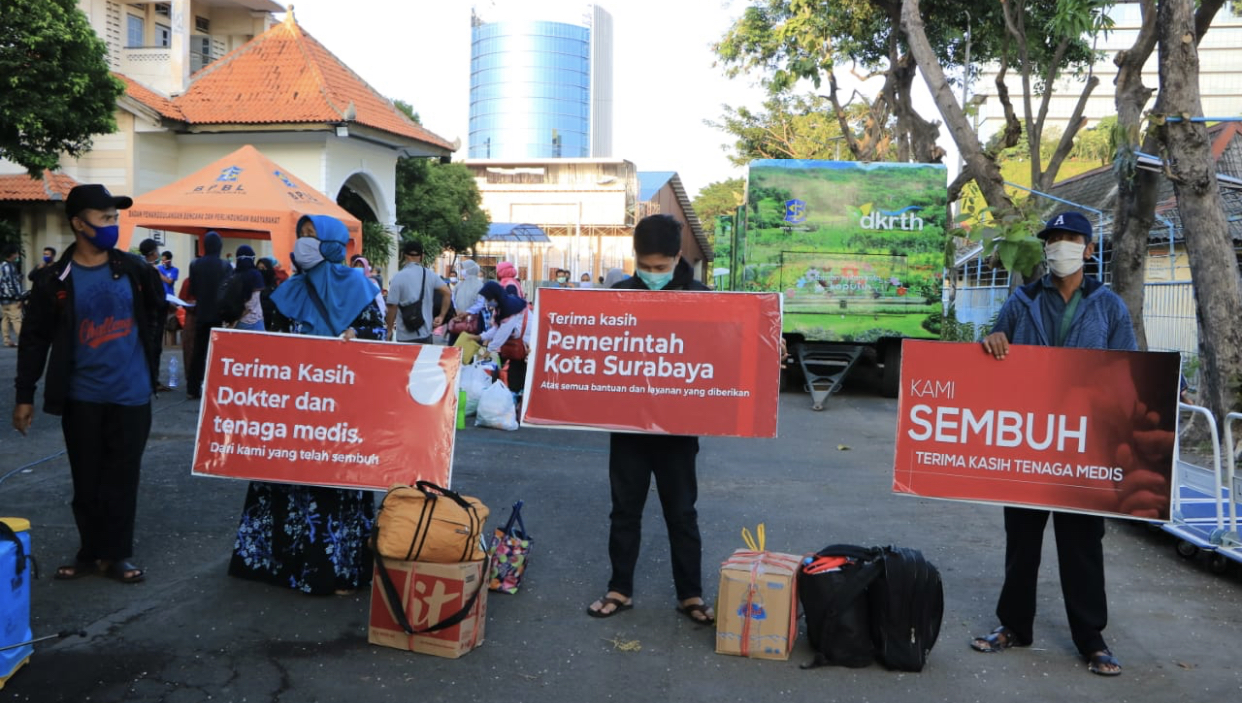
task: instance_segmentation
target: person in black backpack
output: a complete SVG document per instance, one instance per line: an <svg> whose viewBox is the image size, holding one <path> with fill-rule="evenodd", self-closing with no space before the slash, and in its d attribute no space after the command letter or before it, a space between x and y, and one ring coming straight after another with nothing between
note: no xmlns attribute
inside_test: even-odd
<svg viewBox="0 0 1242 703"><path fill-rule="evenodd" d="M203 255L190 264L190 292L196 300L194 347L190 367L187 371L187 397L192 400L201 399L201 390L206 368L206 362L211 329L220 325L218 294L221 282L234 272L232 265L222 260L220 255L223 245L222 239L218 233L209 230L203 238Z"/></svg>

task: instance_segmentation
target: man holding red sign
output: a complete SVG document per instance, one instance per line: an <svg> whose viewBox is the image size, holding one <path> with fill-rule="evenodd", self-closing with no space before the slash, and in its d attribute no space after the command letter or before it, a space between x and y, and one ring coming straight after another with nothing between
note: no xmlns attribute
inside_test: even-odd
<svg viewBox="0 0 1242 703"><path fill-rule="evenodd" d="M690 436L613 433L610 440L609 470L612 504L609 549L612 572L607 594L590 605L587 611L591 617L606 618L632 607L633 580L641 541L641 519L651 479L654 474L669 538L678 610L697 624L713 624L715 614L702 598L701 567L701 541L695 505L697 498L696 458L699 448L698 437ZM694 278L690 265L681 258L681 222L668 215L650 215L639 222L634 231L636 275L612 286L616 289L705 291L709 289Z"/></svg>
<svg viewBox="0 0 1242 703"><path fill-rule="evenodd" d="M1032 644L1036 601L1036 587L1044 532L1050 513L1053 519L1062 589L1073 639L1092 673L1107 676L1120 675L1122 669L1101 635L1108 621L1102 542L1106 527L1102 516L1014 507L1004 507L1006 538L1005 578L996 611L1001 624L991 634L973 639L971 646L980 652L999 652L1012 647L1024 647ZM1123 301L1096 279L1084 277L1083 265L1094 253L1091 224L1082 214L1070 211L1055 215L1038 235L1045 243L1045 254L1051 274L1016 291L1001 309L995 328L983 341L983 348L998 360L1006 359L1010 343L1049 346L1134 351L1137 347L1131 319ZM1148 471L1127 472L1123 486L1140 487ZM1126 448L1119 447L1118 460L1149 448L1126 442ZM1134 489L1127 501L1156 499L1156 493ZM1158 426L1159 420L1143 410L1136 413L1139 422ZM1153 513L1162 506L1151 505ZM1140 510L1125 511L1140 515Z"/></svg>

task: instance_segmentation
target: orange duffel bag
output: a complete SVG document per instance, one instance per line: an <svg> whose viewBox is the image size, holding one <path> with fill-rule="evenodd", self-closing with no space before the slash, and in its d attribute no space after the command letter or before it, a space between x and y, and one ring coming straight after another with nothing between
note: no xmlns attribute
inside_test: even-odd
<svg viewBox="0 0 1242 703"><path fill-rule="evenodd" d="M380 507L372 537L372 549L384 557L401 560L440 563L456 563L482 560L487 556L481 538L490 510L477 498L464 496L426 481L418 481L414 486L396 485L390 488Z"/></svg>

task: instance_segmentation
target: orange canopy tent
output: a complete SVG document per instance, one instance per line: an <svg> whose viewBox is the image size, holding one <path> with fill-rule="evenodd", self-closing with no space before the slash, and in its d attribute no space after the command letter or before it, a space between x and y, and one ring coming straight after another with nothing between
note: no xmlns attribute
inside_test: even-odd
<svg viewBox="0 0 1242 703"><path fill-rule="evenodd" d="M135 227L181 232L201 237L209 231L215 231L224 237L270 240L277 261L288 264L296 236L296 223L303 215L330 215L344 222L349 232L348 257L361 251L361 222L330 199L272 161L251 145L246 146L178 181L135 198L132 208L120 211L118 248L129 249Z"/></svg>

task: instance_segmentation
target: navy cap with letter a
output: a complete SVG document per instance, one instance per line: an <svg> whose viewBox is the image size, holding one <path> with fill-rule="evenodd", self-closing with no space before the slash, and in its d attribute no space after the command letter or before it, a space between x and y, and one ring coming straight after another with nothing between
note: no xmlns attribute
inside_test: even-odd
<svg viewBox="0 0 1242 703"><path fill-rule="evenodd" d="M1053 231L1064 231L1084 236L1084 245L1092 240L1092 227L1090 221L1081 213L1074 211L1065 211L1050 218L1043 229L1037 235L1040 240L1046 239Z"/></svg>

